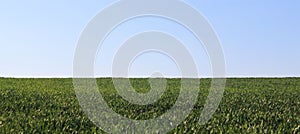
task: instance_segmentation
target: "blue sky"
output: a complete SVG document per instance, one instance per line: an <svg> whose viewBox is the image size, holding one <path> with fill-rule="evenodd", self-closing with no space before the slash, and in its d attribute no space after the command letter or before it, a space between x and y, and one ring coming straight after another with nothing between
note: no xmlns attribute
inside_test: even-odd
<svg viewBox="0 0 300 134"><path fill-rule="evenodd" d="M233 77L241 77L262 76L266 77L283 76L300 76L300 16L299 12L300 8L300 2L296 0L277 1L271 0L228 0L224 1L206 0L187 0L185 1L198 10L206 17L213 27L218 35L224 51L226 63L226 76ZM88 0L84 1L74 0L52 0L44 1L36 0L20 1L12 0L10 1L2 1L0 5L0 76L9 77L71 77L72 75L74 53L78 40L83 29L92 18L105 7L115 0ZM209 76L211 73L207 56L200 43L195 40L187 33L185 29L164 19L144 17L146 18L140 18L124 24L111 33L100 50L95 65L95 72L97 76L110 76L110 60L122 40L128 35L141 30L147 30L151 29L167 31L173 33L182 38L180 39L186 43L197 63L201 76ZM152 53L148 53L138 57L131 67L129 72L133 75L142 76L148 76L154 69L164 72L168 75L177 75L178 71L174 63L168 58L158 54ZM123 30L130 27L130 30Z"/></svg>

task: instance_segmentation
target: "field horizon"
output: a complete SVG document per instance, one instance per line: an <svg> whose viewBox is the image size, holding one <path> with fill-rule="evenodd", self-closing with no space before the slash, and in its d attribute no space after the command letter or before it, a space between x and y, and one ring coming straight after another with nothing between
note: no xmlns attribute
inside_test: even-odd
<svg viewBox="0 0 300 134"><path fill-rule="evenodd" d="M207 78L199 78L200 83L198 99L190 114L182 123L177 125L170 133L274 133L299 133L300 125L300 100L300 78L227 78L225 90L222 100L219 106L213 116L206 124L202 125L198 123L204 103L209 91L211 79ZM0 133L57 133L105 133L86 116L77 99L73 85L72 78L0 78ZM132 104L122 98L115 89L112 78L97 78L97 83L100 91L110 108L117 113L129 119L140 120L152 119L160 116L173 106L178 96L180 89L180 79L167 79L167 85L166 90L158 101L148 106L143 106ZM130 78L130 81L135 90L142 93L148 92L150 88L147 78ZM125 129L124 132L130 132Z"/></svg>
<svg viewBox="0 0 300 134"><path fill-rule="evenodd" d="M188 79L211 79L215 78L230 79L234 79L239 78L244 79L251 78L249 79L255 78L253 79L258 78L258 79L263 78L263 79L266 78L266 79L271 78L271 79L274 78L282 79L287 78L300 78L300 76L237 76L219 77L146 77L117 77L105 76L103 76L98 77L76 77L79 78L94 78L98 79L115 78L128 78L132 79L147 78L158 78L175 79L181 78ZM50 78L57 79L68 79L77 78L75 77L53 76L54 77L50 76L41 77L37 76L38 77L32 76L23 76L17 77L19 76L14 77L6 76L0 76L0 78L11 78L20 79L27 78L42 79L46 78L46 79Z"/></svg>

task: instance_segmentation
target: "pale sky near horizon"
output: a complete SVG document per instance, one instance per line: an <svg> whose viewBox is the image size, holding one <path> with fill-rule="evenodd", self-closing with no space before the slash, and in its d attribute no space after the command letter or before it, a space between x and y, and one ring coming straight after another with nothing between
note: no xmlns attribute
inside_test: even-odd
<svg viewBox="0 0 300 134"><path fill-rule="evenodd" d="M224 1L206 0L186 0L187 3L202 13L211 24L218 36L223 48L226 64L226 76L231 77L300 77L300 1L296 0L277 1L271 0L228 0ZM19 1L15 0L1 1L0 8L0 77L72 77L74 52L81 33L89 21L99 12L115 0L88 0L84 1L74 0L48 0L44 1L36 0ZM95 72L97 76L110 76L110 59L113 55L122 39L133 33L143 30L158 30L167 31L180 37L191 51L202 77L210 76L211 72L207 56L200 43L195 40L185 29L171 22L160 18L150 17L145 17L136 19L121 25L115 30L111 34L104 43L103 47L99 51L97 59L95 62ZM130 74L136 76L149 76L153 70L161 71L170 76L175 76L179 74L175 64L168 57L155 53L147 53L136 59L129 70Z"/></svg>

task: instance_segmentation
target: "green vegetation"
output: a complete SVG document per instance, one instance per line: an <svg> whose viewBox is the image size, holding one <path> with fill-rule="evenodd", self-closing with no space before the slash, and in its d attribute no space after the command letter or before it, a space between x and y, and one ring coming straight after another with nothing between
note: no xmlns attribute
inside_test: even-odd
<svg viewBox="0 0 300 134"><path fill-rule="evenodd" d="M204 125L197 124L210 86L210 79L201 79L200 84L198 101L192 112L186 119L186 120L169 133L254 133L300 133L300 78L251 78L245 79L227 79L226 89L221 104L209 122ZM22 79L0 78L0 133L84 133L104 133L87 118L79 105L77 98L73 89L72 79ZM180 89L180 79L167 79L167 90L159 101L149 106L142 106L131 104L121 98L115 90L111 79L108 78L98 79L98 84L103 96L113 110L120 114L132 119L147 119L154 118L162 114L172 106L176 100ZM146 79L131 79L131 83L138 92L147 92L150 87Z"/></svg>

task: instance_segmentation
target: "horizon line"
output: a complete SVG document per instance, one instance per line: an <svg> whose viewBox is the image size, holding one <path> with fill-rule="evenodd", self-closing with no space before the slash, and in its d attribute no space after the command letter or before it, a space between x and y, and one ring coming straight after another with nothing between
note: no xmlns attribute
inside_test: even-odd
<svg viewBox="0 0 300 134"><path fill-rule="evenodd" d="M175 77L177 76L171 77L153 77L149 76L141 77L143 76L133 77L134 76L126 77L122 77L104 76L86 77L82 77L64 76L0 76L0 78L32 78L37 78L35 79L42 78L54 78L52 79L59 78L73 79L76 78L158 78L175 79L185 78L188 79L198 79L221 78L253 78L300 78L300 76L234 76L216 77L207 76L201 77Z"/></svg>

